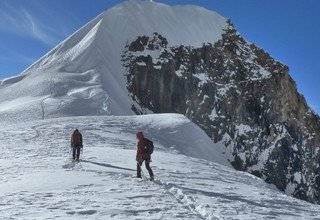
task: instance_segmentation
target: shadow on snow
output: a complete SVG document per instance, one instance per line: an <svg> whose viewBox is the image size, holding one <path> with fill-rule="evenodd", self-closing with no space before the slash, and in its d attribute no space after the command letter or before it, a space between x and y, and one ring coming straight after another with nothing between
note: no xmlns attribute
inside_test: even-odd
<svg viewBox="0 0 320 220"><path fill-rule="evenodd" d="M122 170L131 171L136 171L136 170L128 168L127 168L116 166L109 164L96 162L85 160L81 160L81 162L90 163L96 165L105 167L118 169Z"/></svg>

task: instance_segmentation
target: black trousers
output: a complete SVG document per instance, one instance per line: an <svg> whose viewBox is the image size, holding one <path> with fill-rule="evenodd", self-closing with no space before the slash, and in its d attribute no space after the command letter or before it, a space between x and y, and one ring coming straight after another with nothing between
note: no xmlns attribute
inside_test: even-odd
<svg viewBox="0 0 320 220"><path fill-rule="evenodd" d="M153 173L152 169L150 167L150 160L142 160L142 161L138 161L137 164L137 177L141 177L141 167L143 163L143 161L146 161L145 162L145 166L149 173L150 177L153 177L154 176Z"/></svg>
<svg viewBox="0 0 320 220"><path fill-rule="evenodd" d="M80 154L80 150L81 150L80 146L77 146L72 148L73 150L72 154L73 158L74 159L79 160Z"/></svg>

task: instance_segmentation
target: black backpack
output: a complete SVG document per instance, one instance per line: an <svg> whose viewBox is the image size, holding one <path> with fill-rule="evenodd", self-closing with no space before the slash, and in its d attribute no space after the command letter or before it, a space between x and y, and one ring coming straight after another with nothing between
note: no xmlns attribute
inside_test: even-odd
<svg viewBox="0 0 320 220"><path fill-rule="evenodd" d="M149 155L150 154L151 155L152 154L154 149L154 145L152 141L146 138L145 139L146 145L146 149Z"/></svg>

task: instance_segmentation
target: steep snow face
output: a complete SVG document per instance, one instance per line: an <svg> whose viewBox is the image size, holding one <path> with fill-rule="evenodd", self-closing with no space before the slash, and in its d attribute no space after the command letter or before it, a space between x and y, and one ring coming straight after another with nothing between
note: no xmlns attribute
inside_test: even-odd
<svg viewBox="0 0 320 220"><path fill-rule="evenodd" d="M52 119L0 126L1 151L0 158L0 207L1 219L51 219L62 220L95 219L217 219L319 219L320 212L319 206L304 202L285 195L252 175L221 165L221 151L212 152L210 140L200 129L183 116L171 114L135 116L79 117ZM136 173L135 152L135 131L143 131L147 137L153 139L155 146L151 166L155 175L155 182L150 182L144 165L142 180L134 178ZM79 128L84 137L84 147L80 163L73 163L70 158L70 136L73 128ZM206 153L216 155L211 161L199 159L207 157ZM197 150L197 158L190 156ZM182 152L185 148L190 150Z"/></svg>
<svg viewBox="0 0 320 220"><path fill-rule="evenodd" d="M152 35L155 31L166 37L169 45L182 45L198 47L205 43L214 43L220 39L227 25L226 19L218 14L196 6L169 6L153 2L136 0L131 0L118 5L106 11L98 16L51 51L30 67L19 76L8 79L2 81L0 87L0 115L4 118L21 118L36 119L52 117L79 115L129 115L134 114L131 109L134 104L126 89L126 71L121 62L121 56L126 44L141 35ZM28 99L28 102L19 103L20 99Z"/></svg>

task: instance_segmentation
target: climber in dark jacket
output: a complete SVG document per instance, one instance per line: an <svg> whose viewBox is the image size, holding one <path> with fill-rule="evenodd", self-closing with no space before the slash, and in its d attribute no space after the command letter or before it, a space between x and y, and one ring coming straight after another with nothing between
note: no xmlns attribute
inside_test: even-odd
<svg viewBox="0 0 320 220"><path fill-rule="evenodd" d="M71 139L71 143L72 153L73 159L77 159L75 160L79 161L80 153L81 149L83 148L83 144L82 135L79 131L78 129L75 129L72 134Z"/></svg>
<svg viewBox="0 0 320 220"><path fill-rule="evenodd" d="M137 152L136 156L137 166L137 177L140 178L141 178L141 167L143 162L145 161L145 165L147 170L148 170L150 176L150 180L154 180L154 177L152 169L150 167L151 155L148 153L146 145L146 140L142 132L138 132L136 135L137 141Z"/></svg>

